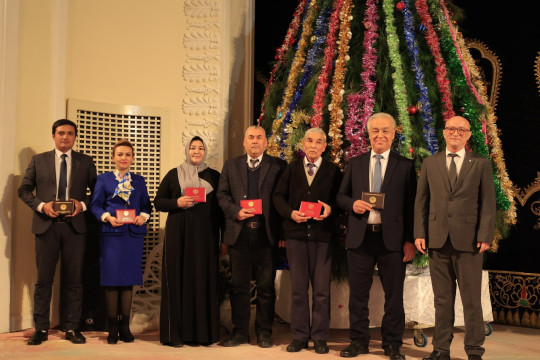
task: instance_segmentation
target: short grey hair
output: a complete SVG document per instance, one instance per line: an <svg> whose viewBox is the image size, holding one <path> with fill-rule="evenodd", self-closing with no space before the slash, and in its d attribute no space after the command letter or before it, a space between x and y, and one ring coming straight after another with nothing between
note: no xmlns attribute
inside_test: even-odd
<svg viewBox="0 0 540 360"><path fill-rule="evenodd" d="M304 140L305 140L308 135L311 134L321 134L326 144L327 140L326 139L326 133L319 127L314 127L309 129L304 133L303 141Z"/></svg>
<svg viewBox="0 0 540 360"><path fill-rule="evenodd" d="M370 124L373 119L380 118L386 118L391 120L393 125L394 130L395 129L397 125L396 126L396 122L393 116L387 113L381 112L377 113L375 113L371 115L368 119L366 126L369 131Z"/></svg>
<svg viewBox="0 0 540 360"><path fill-rule="evenodd" d="M263 132L265 137L266 137L266 132L264 128L265 127L263 127L259 125L252 125L248 127L247 127L244 134L246 136L248 130L253 129L262 129Z"/></svg>

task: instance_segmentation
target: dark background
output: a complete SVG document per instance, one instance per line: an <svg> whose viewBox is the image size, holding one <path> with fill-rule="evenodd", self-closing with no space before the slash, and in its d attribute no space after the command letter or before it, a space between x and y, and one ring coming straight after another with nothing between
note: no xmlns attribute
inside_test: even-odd
<svg viewBox="0 0 540 360"><path fill-rule="evenodd" d="M534 10L538 2L533 0L503 2L503 6L492 1L482 0L456 0L452 2L462 9L461 17L458 21L459 29L466 39L477 39L489 47L500 59L502 66L502 79L496 111L508 173L515 186L524 188L535 180L540 169L540 94L534 70L535 60L540 51L540 26L538 20L538 11ZM531 197L523 208L517 202L518 223L510 229L508 237L500 242L498 253L487 255L485 268L492 269L540 273L540 230L534 228L540 218L531 211L531 206L534 201L540 200L540 191ZM256 1L255 46L255 71L267 80L272 69L276 48L280 47L298 2L294 0ZM257 80L255 86L254 123L260 114L260 106L264 93L264 85Z"/></svg>

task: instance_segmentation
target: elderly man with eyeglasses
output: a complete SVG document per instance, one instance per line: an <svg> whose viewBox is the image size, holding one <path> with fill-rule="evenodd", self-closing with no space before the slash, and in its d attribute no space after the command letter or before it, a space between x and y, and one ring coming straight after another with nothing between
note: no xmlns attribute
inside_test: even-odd
<svg viewBox="0 0 540 360"><path fill-rule="evenodd" d="M415 205L414 224L415 246L422 254L429 248L429 265L434 295L435 315L435 325L433 337L433 352L423 360L443 360L450 359L450 345L453 337L454 309L456 285L459 286L463 305L465 325L464 345L469 360L480 360L485 350L482 346L485 338L481 297L481 291L483 252L489 248L494 235L496 208L493 175L491 164L489 160L475 153L466 151L465 146L471 135L469 120L459 116L455 116L447 120L443 134L446 141L446 149L424 160L418 183Z"/></svg>

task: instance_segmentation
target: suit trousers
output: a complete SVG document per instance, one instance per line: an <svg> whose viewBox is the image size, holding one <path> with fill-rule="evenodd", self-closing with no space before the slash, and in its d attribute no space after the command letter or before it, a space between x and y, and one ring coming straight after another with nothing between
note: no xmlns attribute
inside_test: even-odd
<svg viewBox="0 0 540 360"><path fill-rule="evenodd" d="M255 330L257 335L271 335L275 311L275 270L274 251L267 238L264 226L254 229L244 226L241 231L235 244L229 247L232 283L231 306L232 322L234 326L234 332L245 336L249 336L249 325L251 309L251 301L250 284L253 277L255 279L257 295L256 302L256 309Z"/></svg>
<svg viewBox="0 0 540 360"><path fill-rule="evenodd" d="M366 231L362 244L357 248L347 250L347 256L349 267L349 280L350 288L349 311L351 334L351 339L360 341L363 345L368 346L370 338L369 323L369 297L373 279L374 267L377 263L379 276L385 295L384 314L381 326L382 346L396 345L401 347L405 324L405 315L403 305L403 288L405 276L405 263L403 263L403 255L401 251L388 251L384 245L381 232Z"/></svg>
<svg viewBox="0 0 540 360"><path fill-rule="evenodd" d="M34 292L34 322L36 330L48 330L50 326L50 304L56 266L61 253L62 293L61 297L62 319L66 330L78 330L81 317L83 294L82 276L83 272L86 235L77 233L69 222L53 222L46 232L35 236L35 245L37 272L37 281Z"/></svg>
<svg viewBox="0 0 540 360"><path fill-rule="evenodd" d="M285 244L291 279L291 314L290 321L293 339L305 341L309 339L318 340L327 340L330 326L330 288L332 264L331 244L327 242L308 241L288 239ZM308 293L310 282L312 287L312 314L310 317L310 310Z"/></svg>
<svg viewBox="0 0 540 360"><path fill-rule="evenodd" d="M429 265L434 295L435 317L435 325L433 337L433 343L434 349L443 353L449 353L451 342L453 338L454 314L454 308L456 292L456 285L459 286L464 311L465 333L464 342L465 350L468 355L476 354L481 356L485 351L482 345L485 339L485 334L482 308L481 303L481 289L483 254L476 252L461 252L454 249L449 239L441 249L429 249Z"/></svg>

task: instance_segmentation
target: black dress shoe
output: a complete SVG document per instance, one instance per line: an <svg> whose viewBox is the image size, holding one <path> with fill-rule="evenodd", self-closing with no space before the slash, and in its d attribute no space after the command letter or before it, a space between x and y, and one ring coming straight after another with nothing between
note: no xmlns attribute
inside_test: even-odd
<svg viewBox="0 0 540 360"><path fill-rule="evenodd" d="M45 330L36 330L32 336L29 339L27 343L29 345L40 345L43 341L47 341L48 337L48 332Z"/></svg>
<svg viewBox="0 0 540 360"><path fill-rule="evenodd" d="M117 344L118 340L118 333L116 332L109 332L107 338L107 343L110 344Z"/></svg>
<svg viewBox="0 0 540 360"><path fill-rule="evenodd" d="M404 354L402 354L400 350L400 346L396 345L389 345L383 347L385 356L387 356L392 360L404 360L406 359Z"/></svg>
<svg viewBox="0 0 540 360"><path fill-rule="evenodd" d="M449 353L443 353L438 351L434 351L428 356L423 358L423 360L450 360L450 356Z"/></svg>
<svg viewBox="0 0 540 360"><path fill-rule="evenodd" d="M129 343L134 341L134 337L130 331L129 324L129 316L126 317L122 316L119 326L119 340L120 340L124 342Z"/></svg>
<svg viewBox="0 0 540 360"><path fill-rule="evenodd" d="M238 333L236 333L232 335L227 339L220 343L221 346L228 347L233 347L250 342L249 336L242 335Z"/></svg>
<svg viewBox="0 0 540 360"><path fill-rule="evenodd" d="M473 354L469 355L468 356L468 360L482 360L482 359L481 355Z"/></svg>
<svg viewBox="0 0 540 360"><path fill-rule="evenodd" d="M302 349L306 349L308 346L308 345L307 341L305 341L297 339L293 339L293 341L287 346L286 351L289 352L298 352L302 350Z"/></svg>
<svg viewBox="0 0 540 360"><path fill-rule="evenodd" d="M173 342L167 342L163 343L163 345L172 347L177 348L183 347L184 345L184 343L180 341L177 341Z"/></svg>
<svg viewBox="0 0 540 360"><path fill-rule="evenodd" d="M269 334L260 334L257 339L257 343L259 347L264 348L269 348L273 346L273 343Z"/></svg>
<svg viewBox="0 0 540 360"><path fill-rule="evenodd" d="M329 349L326 341L324 340L315 340L314 343L315 352L318 354L325 354L329 352Z"/></svg>
<svg viewBox="0 0 540 360"><path fill-rule="evenodd" d="M350 345L345 348L340 352L340 356L349 358L358 356L360 354L365 354L369 353L369 351L368 346L363 344L358 340L353 340L350 344Z"/></svg>
<svg viewBox="0 0 540 360"><path fill-rule="evenodd" d="M79 330L68 330L65 335L65 339L70 341L74 344L84 344L86 341L86 339Z"/></svg>
<svg viewBox="0 0 540 360"><path fill-rule="evenodd" d="M128 328L126 332L125 329L123 332L121 329L118 337L119 341L120 340L127 343L134 342L134 337L131 333L129 329Z"/></svg>

